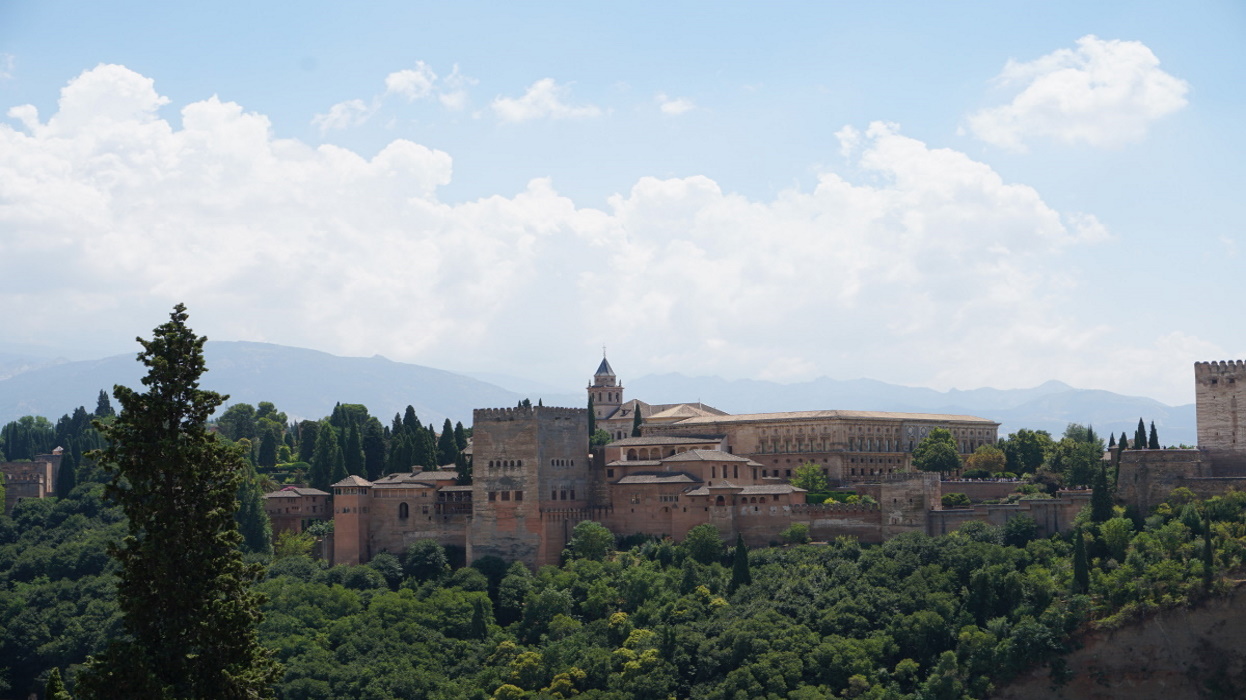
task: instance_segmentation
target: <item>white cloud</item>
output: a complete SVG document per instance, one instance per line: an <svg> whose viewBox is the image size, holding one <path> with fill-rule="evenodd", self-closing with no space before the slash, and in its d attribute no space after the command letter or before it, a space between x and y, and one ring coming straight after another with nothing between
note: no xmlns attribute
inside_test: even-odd
<svg viewBox="0 0 1246 700"><path fill-rule="evenodd" d="M594 105L569 105L564 100L569 92L569 86L559 85L551 78L544 78L532 84L521 98L497 97L492 104L492 108L499 119L508 122L519 122L543 118L561 119L594 117L602 115L602 110Z"/></svg>
<svg viewBox="0 0 1246 700"><path fill-rule="evenodd" d="M1027 140L1040 136L1069 144L1082 143L1098 147L1113 147L1142 139L1153 122L1186 106L1187 83L1159 69L1159 60L1147 46L1137 41L1105 40L1089 35L1078 40L1075 49L1061 49L1030 62L1009 61L996 81L1006 86L1025 86L1009 103L975 112L968 119L971 130L979 139L1008 149L1023 151Z"/></svg>
<svg viewBox="0 0 1246 700"><path fill-rule="evenodd" d="M12 79L15 74L16 59L14 55L9 53L0 53L0 81Z"/></svg>
<svg viewBox="0 0 1246 700"><path fill-rule="evenodd" d="M695 104L689 98L669 98L665 93L659 93L656 97L660 109L662 113L670 116L676 116L681 115L695 108Z"/></svg>
<svg viewBox="0 0 1246 700"><path fill-rule="evenodd" d="M547 377L589 371L601 342L608 342L630 376L661 370L786 379L842 373L934 386L1028 385L1054 377L1073 379L1140 358L1165 361L1203 347L1197 338L1156 339L1156 348L1129 349L1106 327L1085 327L1075 319L1081 246L1098 235L1093 216L1055 212L1032 187L1004 181L992 168L957 151L929 147L885 123L840 132L860 182L824 171L813 190L788 189L765 201L732 194L707 177L642 178L602 209L578 207L546 180L533 180L523 192L449 205L437 196L453 175L450 154L397 139L370 159L347 149L274 137L268 118L214 98L184 106L179 127L158 114L165 102L148 79L124 68L103 65L74 79L46 124L32 110L19 110L26 127L0 126L0 311L8 342L98 346L104 337L122 343L151 329L178 300L189 304L195 329L214 338L260 340L445 367ZM1119 389L1142 381L1121 371Z"/></svg>
<svg viewBox="0 0 1246 700"><path fill-rule="evenodd" d="M377 103L369 105L358 99L353 99L333 105L327 113L315 115L312 120L312 124L318 127L322 135L332 130L349 128L363 124L374 114L377 108Z"/></svg>
<svg viewBox="0 0 1246 700"><path fill-rule="evenodd" d="M468 87L479 83L476 79L463 75L460 71L459 66L455 63L451 73L443 81L446 88L437 97L444 107L453 111L459 111L466 107L468 100Z"/></svg>
<svg viewBox="0 0 1246 700"><path fill-rule="evenodd" d="M437 77L433 70L422 61L418 61L415 69L406 69L391 73L385 78L386 94L397 94L406 97L408 101L425 98L432 94Z"/></svg>

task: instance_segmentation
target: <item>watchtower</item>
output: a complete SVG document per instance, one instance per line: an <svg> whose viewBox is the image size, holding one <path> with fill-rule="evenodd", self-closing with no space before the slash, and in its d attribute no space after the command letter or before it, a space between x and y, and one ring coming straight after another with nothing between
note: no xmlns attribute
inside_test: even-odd
<svg viewBox="0 0 1246 700"><path fill-rule="evenodd" d="M1212 454L1227 457L1246 454L1246 435L1242 433L1241 411L1246 408L1246 364L1241 360L1236 361L1202 362L1195 363L1197 433L1198 445Z"/></svg>

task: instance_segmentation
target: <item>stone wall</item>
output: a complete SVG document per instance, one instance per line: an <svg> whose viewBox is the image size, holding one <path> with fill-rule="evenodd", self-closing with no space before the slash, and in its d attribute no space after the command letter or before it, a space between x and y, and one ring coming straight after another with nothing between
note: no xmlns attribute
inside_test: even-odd
<svg viewBox="0 0 1246 700"><path fill-rule="evenodd" d="M1164 449L1160 450L1127 450L1122 453L1117 476L1117 497L1121 502L1136 505L1143 514L1166 499L1172 490L1180 486L1191 487L1189 479L1210 476L1211 464L1208 455L1198 449Z"/></svg>
<svg viewBox="0 0 1246 700"><path fill-rule="evenodd" d="M49 455L38 455L30 462L0 462L0 473L4 474L5 498L4 508L6 513L11 513L18 500L30 498L39 499L55 494L57 474L62 457L58 447L57 453Z"/></svg>
<svg viewBox="0 0 1246 700"><path fill-rule="evenodd" d="M1242 431L1244 427L1241 423L1241 410L1246 410L1246 363L1239 361L1195 363L1196 412L1198 445L1215 457L1220 453L1237 456L1246 450L1246 435Z"/></svg>
<svg viewBox="0 0 1246 700"><path fill-rule="evenodd" d="M1002 499L1013 493L1024 482L1018 481L961 480L952 481L946 480L941 482L941 493L945 495L949 493L962 493L969 497L971 501L978 502L986 500Z"/></svg>

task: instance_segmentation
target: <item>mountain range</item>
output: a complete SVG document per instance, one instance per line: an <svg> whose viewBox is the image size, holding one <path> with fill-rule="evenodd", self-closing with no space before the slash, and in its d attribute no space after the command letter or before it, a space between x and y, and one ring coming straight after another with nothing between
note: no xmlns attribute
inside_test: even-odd
<svg viewBox="0 0 1246 700"><path fill-rule="evenodd" d="M624 381L627 398L639 398L651 403L704 402L730 413L841 409L977 415L1001 422L1000 436L1022 427L1047 430L1057 437L1069 422L1090 423L1101 434L1133 434L1139 417L1156 423L1163 444L1195 444L1195 405L1170 406L1148 398L1081 389L1053 380L1029 389L936 390L895 385L868 379L842 380L824 378L793 384L664 373ZM253 342L210 341L204 346L208 370L202 387L231 395L229 403L270 401L292 418L317 419L329 415L335 403L361 403L384 421L412 404L421 420L439 428L445 419L470 425L472 408L513 406L526 397L550 405L582 406L587 400L582 388L563 391L529 380L488 373L467 375L375 357L341 357L314 350ZM81 405L93 410L99 391L120 384L137 387L144 370L132 353L95 360L77 362L0 354L0 425L26 415L41 415L53 420Z"/></svg>

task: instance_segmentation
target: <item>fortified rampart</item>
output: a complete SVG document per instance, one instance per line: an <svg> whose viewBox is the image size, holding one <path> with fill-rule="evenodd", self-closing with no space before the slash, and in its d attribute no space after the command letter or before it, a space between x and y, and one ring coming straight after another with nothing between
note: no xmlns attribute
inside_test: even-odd
<svg viewBox="0 0 1246 700"><path fill-rule="evenodd" d="M18 501L29 498L38 499L54 495L56 491L56 481L63 454L62 448L58 447L50 454L37 454L33 460L26 462L0 462L0 474L4 475L5 494L4 513L11 513Z"/></svg>

